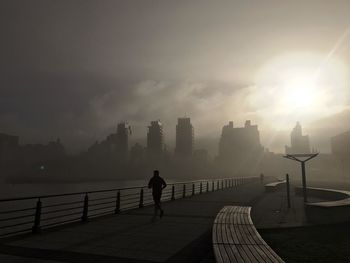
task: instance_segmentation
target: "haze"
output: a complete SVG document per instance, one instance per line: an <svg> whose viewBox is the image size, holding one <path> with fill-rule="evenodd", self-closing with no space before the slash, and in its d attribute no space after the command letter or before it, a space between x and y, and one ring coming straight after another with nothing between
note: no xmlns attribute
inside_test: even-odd
<svg viewBox="0 0 350 263"><path fill-rule="evenodd" d="M94 141L102 139L116 127L117 122L127 120L132 126L134 140L146 137L146 127L150 121L160 119L163 123L167 143L173 147L177 117L187 116L191 117L198 143L213 139L216 145L223 125L231 120L240 127L247 118L259 125L263 145L277 152L283 152L291 129L300 120L306 133L310 135L312 145L323 152L330 152L329 138L350 128L349 119L349 51L350 1L342 1L170 1L10 1L0 2L0 24L1 32L0 53L0 124L3 132L19 135L23 142L43 142L59 136L70 151L84 149ZM298 100L300 94L306 94L305 101ZM293 87L284 85L285 82L294 83ZM309 78L315 75L318 81Z"/></svg>

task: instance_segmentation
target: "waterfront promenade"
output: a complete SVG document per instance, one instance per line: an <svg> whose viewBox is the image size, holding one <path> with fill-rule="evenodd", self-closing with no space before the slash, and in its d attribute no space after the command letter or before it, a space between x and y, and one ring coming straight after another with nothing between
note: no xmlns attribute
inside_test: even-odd
<svg viewBox="0 0 350 263"><path fill-rule="evenodd" d="M234 187L167 202L162 205L166 213L163 218L152 222L153 206L132 210L116 215L112 215L98 218L86 223L76 223L44 231L40 234L33 234L2 240L0 247L0 262L117 262L214 262L211 241L211 228L217 212L225 205L248 205L253 206L253 221L255 216L262 227L264 223L261 219L265 210L262 208L255 208L259 204L265 206L264 198L266 197L263 184L257 181ZM274 202L270 202L270 209L275 210L274 205L279 208L284 200L283 194L277 194L278 198L274 198ZM278 224L278 220L270 220L269 224L274 221ZM271 194L267 197L271 200ZM269 208L265 211L270 212Z"/></svg>

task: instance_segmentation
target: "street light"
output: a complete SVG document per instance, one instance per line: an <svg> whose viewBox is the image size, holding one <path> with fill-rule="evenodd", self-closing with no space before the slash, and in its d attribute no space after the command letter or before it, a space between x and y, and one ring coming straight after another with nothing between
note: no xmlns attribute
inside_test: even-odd
<svg viewBox="0 0 350 263"><path fill-rule="evenodd" d="M313 153L311 154L287 154L284 156L283 157L288 159L296 161L300 163L301 163L302 175L303 194L305 204L307 201L307 193L306 182L305 163L310 160L314 158L319 154L317 153Z"/></svg>

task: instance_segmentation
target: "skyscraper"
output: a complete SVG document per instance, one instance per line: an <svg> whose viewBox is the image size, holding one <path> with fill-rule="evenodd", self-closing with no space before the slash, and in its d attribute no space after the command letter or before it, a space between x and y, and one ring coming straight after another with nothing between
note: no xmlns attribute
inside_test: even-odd
<svg viewBox="0 0 350 263"><path fill-rule="evenodd" d="M244 127L240 127L234 128L232 120L229 124L224 126L222 130L222 134L219 143L219 151L217 160L224 166L234 170L237 172L255 172L255 170L258 166L262 157L263 153L263 148L260 143L260 139L258 127L257 125L251 125L251 121L247 120Z"/></svg>
<svg viewBox="0 0 350 263"><path fill-rule="evenodd" d="M131 129L128 123L126 122L120 122L122 123L118 123L117 129L116 140L116 151L118 158L119 158L123 161L126 161L128 157L128 140Z"/></svg>
<svg viewBox="0 0 350 263"><path fill-rule="evenodd" d="M285 146L286 154L305 153L309 153L311 152L310 148L309 137L308 135L302 135L302 128L299 122L298 121L296 125L293 129L291 133L291 144L290 148L289 146Z"/></svg>
<svg viewBox="0 0 350 263"><path fill-rule="evenodd" d="M219 158L224 159L228 159L237 158L237 156L242 156L246 154L250 154L248 155L259 153L263 150L260 142L260 138L257 124L252 126L250 120L247 120L244 127L240 127L234 128L231 120L229 124L224 126L222 130L222 133L219 144Z"/></svg>
<svg viewBox="0 0 350 263"><path fill-rule="evenodd" d="M154 155L158 155L162 153L163 151L163 131L162 124L159 120L157 121L151 121L151 125L149 127L148 125L147 142L147 150L150 154Z"/></svg>
<svg viewBox="0 0 350 263"><path fill-rule="evenodd" d="M178 156L187 158L191 156L193 151L194 141L194 130L190 120L190 118L178 118L178 123L176 126L176 143L175 154Z"/></svg>

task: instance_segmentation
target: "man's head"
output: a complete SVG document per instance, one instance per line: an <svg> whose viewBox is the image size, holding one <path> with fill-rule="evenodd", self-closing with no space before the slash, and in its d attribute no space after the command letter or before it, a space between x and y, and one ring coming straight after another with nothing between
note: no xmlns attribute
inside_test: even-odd
<svg viewBox="0 0 350 263"><path fill-rule="evenodd" d="M153 172L154 176L158 177L159 175L159 170L154 170Z"/></svg>

